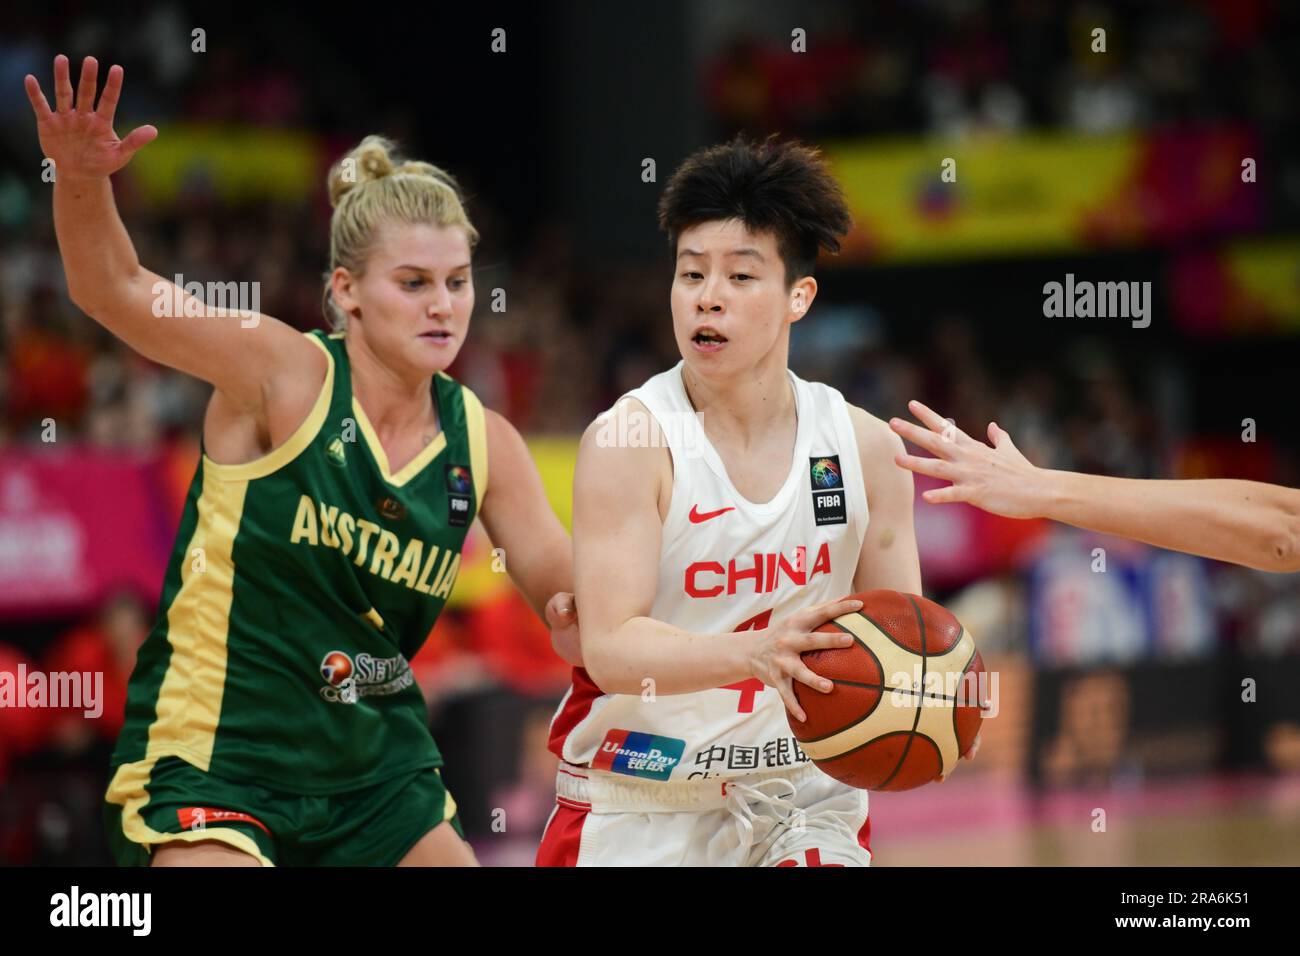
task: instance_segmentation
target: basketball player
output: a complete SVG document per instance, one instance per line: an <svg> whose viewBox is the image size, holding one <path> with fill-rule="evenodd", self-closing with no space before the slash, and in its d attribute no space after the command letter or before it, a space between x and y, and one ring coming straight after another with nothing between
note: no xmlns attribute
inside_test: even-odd
<svg viewBox="0 0 1300 956"><path fill-rule="evenodd" d="M143 356L206 380L215 387L206 412L201 456L168 566L157 623L139 653L105 807L108 836L120 863L168 865L473 864L439 773L441 756L427 728L426 705L407 663L425 641L456 579L464 536L476 515L509 557L510 574L539 613L551 595L571 587L571 549L518 432L444 372L463 344L474 302L470 254L477 238L452 178L425 162L394 162L387 141L370 136L330 171L331 267L326 303L339 331L302 334L265 314L223 315L142 266L116 210L109 177L158 134L148 125L119 140L111 129L124 73L114 65L96 110L97 61L83 62L75 108L67 57L55 59L56 110L51 110L34 77L25 77L44 154L55 162L54 219L71 299Z"/></svg>
<svg viewBox="0 0 1300 956"><path fill-rule="evenodd" d="M823 775L799 749L787 725L785 707L803 720L792 680L828 693L831 685L802 664L801 651L851 644L849 636L813 632L815 626L862 606L841 596L876 587L919 593L921 582L912 517L912 478L893 462L902 445L887 426L824 385L802 381L786 366L790 328L806 314L818 291L812 268L820 248L836 251L850 219L841 191L817 153L794 143L737 141L693 154L664 189L658 213L676 261L670 308L682 362L628 394L587 429L580 444L574 490L575 577L583 659L552 723L551 749L560 757L556 806L539 848L538 865L869 865L867 794Z"/></svg>
<svg viewBox="0 0 1300 956"><path fill-rule="evenodd" d="M1300 490L1258 482L1229 479L1185 480L1140 480L1091 475L1037 468L1018 451L1007 432L991 422L986 430L992 447L971 438L921 402L913 401L908 406L925 428L896 418L889 423L895 432L938 457L931 458L900 454L896 462L911 471L952 482L948 487L927 490L922 497L934 503L964 501L992 513L1015 518L1042 517L1094 531L1130 538L1155 546L1272 572L1287 573L1300 571Z"/></svg>

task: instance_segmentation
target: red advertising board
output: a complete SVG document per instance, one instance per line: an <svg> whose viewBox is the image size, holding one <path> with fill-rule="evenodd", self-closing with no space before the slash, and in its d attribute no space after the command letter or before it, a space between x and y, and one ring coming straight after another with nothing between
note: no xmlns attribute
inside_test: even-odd
<svg viewBox="0 0 1300 956"><path fill-rule="evenodd" d="M152 602L159 592L168 549L174 532L174 516L169 514L161 469L157 457L74 449L8 449L0 452L0 617L24 617L40 614L75 613L89 608L115 587L131 587Z"/></svg>

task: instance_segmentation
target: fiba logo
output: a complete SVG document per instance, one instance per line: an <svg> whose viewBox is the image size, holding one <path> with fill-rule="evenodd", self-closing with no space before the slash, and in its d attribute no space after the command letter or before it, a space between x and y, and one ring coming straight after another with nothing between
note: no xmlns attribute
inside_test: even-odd
<svg viewBox="0 0 1300 956"><path fill-rule="evenodd" d="M320 666L321 676L332 686L338 687L354 673L354 667L353 662L349 656L340 651L331 651L325 656Z"/></svg>
<svg viewBox="0 0 1300 956"><path fill-rule="evenodd" d="M469 469L461 465L450 465L447 470L448 491L457 494L469 494L472 487L472 479Z"/></svg>
<svg viewBox="0 0 1300 956"><path fill-rule="evenodd" d="M811 480L814 487L822 489L836 488L842 485L838 462L830 458L820 458L813 462L810 469Z"/></svg>
<svg viewBox="0 0 1300 956"><path fill-rule="evenodd" d="M810 458L810 481L815 525L819 527L826 525L841 524L847 523L846 494L838 455L821 455Z"/></svg>
<svg viewBox="0 0 1300 956"><path fill-rule="evenodd" d="M473 479L469 468L459 464L447 464L446 469L447 495L447 504L448 508L447 521L450 526L463 527L468 526L471 507L471 493L473 486Z"/></svg>

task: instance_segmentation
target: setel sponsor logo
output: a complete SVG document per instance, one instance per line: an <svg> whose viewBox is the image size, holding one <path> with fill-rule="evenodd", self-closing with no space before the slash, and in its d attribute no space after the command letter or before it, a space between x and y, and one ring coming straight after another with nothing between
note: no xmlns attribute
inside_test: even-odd
<svg viewBox="0 0 1300 956"><path fill-rule="evenodd" d="M591 766L595 769L650 779L667 780L680 761L685 748L685 741L641 732L611 729L593 758Z"/></svg>
<svg viewBox="0 0 1300 956"><path fill-rule="evenodd" d="M398 693L414 683L414 676L404 655L386 658L378 658L366 653L358 654L354 660L345 653L337 650L324 655L319 672L328 685L319 689L320 696L327 701L339 703L356 703L360 697L390 695Z"/></svg>

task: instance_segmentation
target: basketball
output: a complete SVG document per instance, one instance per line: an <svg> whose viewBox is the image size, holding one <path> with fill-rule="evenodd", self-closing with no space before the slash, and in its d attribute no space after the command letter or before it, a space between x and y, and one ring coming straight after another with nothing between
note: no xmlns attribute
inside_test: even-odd
<svg viewBox="0 0 1300 956"><path fill-rule="evenodd" d="M857 638L852 646L804 652L803 659L811 670L835 683L833 691L823 694L795 681L795 694L808 719L800 723L787 710L787 718L802 749L822 771L848 785L862 789L896 791L912 789L947 775L972 745L980 729L983 663L972 637L951 612L924 597L890 590L875 590L850 596L863 602L862 609L821 625L819 631L843 630Z"/></svg>

